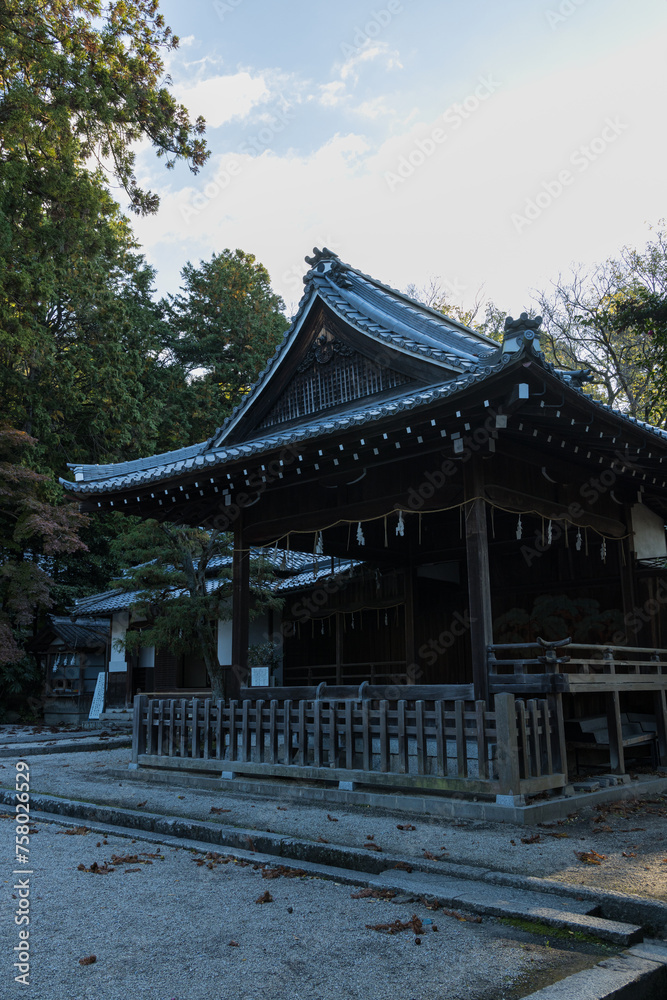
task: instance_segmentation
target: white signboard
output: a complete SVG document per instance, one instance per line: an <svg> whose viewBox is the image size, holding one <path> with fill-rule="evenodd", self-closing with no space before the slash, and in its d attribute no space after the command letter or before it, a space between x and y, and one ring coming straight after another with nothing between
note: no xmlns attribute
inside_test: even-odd
<svg viewBox="0 0 667 1000"><path fill-rule="evenodd" d="M99 719L100 715L103 710L104 706L105 678L105 673L102 669L98 674L92 702L89 713L89 720L95 719Z"/></svg>

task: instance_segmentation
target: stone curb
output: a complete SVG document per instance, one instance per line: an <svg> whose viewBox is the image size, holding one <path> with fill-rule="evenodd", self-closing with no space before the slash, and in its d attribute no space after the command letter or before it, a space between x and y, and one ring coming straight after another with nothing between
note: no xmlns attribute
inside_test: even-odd
<svg viewBox="0 0 667 1000"><path fill-rule="evenodd" d="M81 738L74 744L62 742L46 746L32 746L24 744L17 744L13 746L0 746L0 759L12 758L16 760L38 755L48 755L72 752L90 752L131 746L131 736L119 736L109 738L104 740L94 739L87 741Z"/></svg>
<svg viewBox="0 0 667 1000"><path fill-rule="evenodd" d="M525 996L523 1000L663 1000L667 992L667 950L664 942L652 942L639 945L601 962L589 969L583 970L547 987ZM650 959L643 956L646 951L654 956Z"/></svg>
<svg viewBox="0 0 667 1000"><path fill-rule="evenodd" d="M480 867L449 862L431 862L421 859L381 853L368 853L345 845L325 844L262 831L232 827L214 821L192 820L183 817L167 816L31 792L31 809L74 819L110 824L135 832L141 831L193 840L231 849L260 852L271 857L332 867L365 874L376 875L398 864L426 874L458 878L501 887L583 901L598 909L606 919L638 924L655 934L662 935L667 930L667 903L613 891L593 889L583 886L574 887L554 880L512 874ZM14 806L14 791L0 787L0 802Z"/></svg>

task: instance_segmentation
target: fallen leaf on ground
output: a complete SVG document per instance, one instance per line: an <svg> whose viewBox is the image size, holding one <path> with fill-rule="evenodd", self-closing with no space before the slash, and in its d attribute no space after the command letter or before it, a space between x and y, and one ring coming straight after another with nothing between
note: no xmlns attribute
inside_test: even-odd
<svg viewBox="0 0 667 1000"><path fill-rule="evenodd" d="M144 807L147 803L148 800L144 800L144 801L137 803L137 808L139 808Z"/></svg>
<svg viewBox="0 0 667 1000"><path fill-rule="evenodd" d="M577 858L583 862L589 864L600 865L603 860L606 860L606 856L595 851L593 850L587 852L574 851Z"/></svg>
<svg viewBox="0 0 667 1000"><path fill-rule="evenodd" d="M228 946L239 947L239 943L236 941L232 940L228 942Z"/></svg>
<svg viewBox="0 0 667 1000"><path fill-rule="evenodd" d="M382 852L381 846L372 842L368 842L363 845L366 849L369 849L378 852Z"/></svg>
<svg viewBox="0 0 667 1000"><path fill-rule="evenodd" d="M62 830L58 830L56 834L75 835L84 835L90 832L90 829L85 826L81 826L74 828L69 828Z"/></svg>
<svg viewBox="0 0 667 1000"><path fill-rule="evenodd" d="M409 824L397 824L397 829L404 831L412 831L416 830L416 826Z"/></svg>
<svg viewBox="0 0 667 1000"><path fill-rule="evenodd" d="M272 902L274 901L273 898L267 889L262 895L255 900L255 904L262 904Z"/></svg>
<svg viewBox="0 0 667 1000"><path fill-rule="evenodd" d="M327 819L332 822L338 822L338 819L327 813Z"/></svg>
<svg viewBox="0 0 667 1000"><path fill-rule="evenodd" d="M124 870L124 873L127 873L140 872L142 869L138 867L136 868L129 868Z"/></svg>
<svg viewBox="0 0 667 1000"><path fill-rule="evenodd" d="M77 866L78 870L90 873L95 873L104 874L112 872L116 870L115 868L111 866L105 861L101 867L97 862L93 862L88 869L84 864L80 864Z"/></svg>
<svg viewBox="0 0 667 1000"><path fill-rule="evenodd" d="M385 899L389 900L395 897L397 893L393 890L389 889L381 889L363 888L358 892L349 894L353 899L372 898Z"/></svg>
<svg viewBox="0 0 667 1000"><path fill-rule="evenodd" d="M405 862L401 861L393 866L395 870L396 869L403 870L409 873L413 872L413 867Z"/></svg>
<svg viewBox="0 0 667 1000"><path fill-rule="evenodd" d="M269 879L280 877L293 878L302 877L307 875L306 871L300 868L291 868L281 864L274 867L262 867L262 877Z"/></svg>
<svg viewBox="0 0 667 1000"><path fill-rule="evenodd" d="M522 836L521 841L524 844L530 844L537 843L541 841L541 834L535 834L535 835L523 838Z"/></svg>
<svg viewBox="0 0 667 1000"><path fill-rule="evenodd" d="M94 964L96 961L96 955L91 955L86 957L79 959L79 963L83 966Z"/></svg>
<svg viewBox="0 0 667 1000"><path fill-rule="evenodd" d="M412 917L409 921L404 922L398 919L390 923L382 923L374 925L365 925L367 929L385 932L391 935L410 929L416 934L423 934L424 928L421 919L414 913Z"/></svg>
<svg viewBox="0 0 667 1000"><path fill-rule="evenodd" d="M233 811L230 809L220 808L212 806L210 809L210 813L213 814L220 814L229 812Z"/></svg>

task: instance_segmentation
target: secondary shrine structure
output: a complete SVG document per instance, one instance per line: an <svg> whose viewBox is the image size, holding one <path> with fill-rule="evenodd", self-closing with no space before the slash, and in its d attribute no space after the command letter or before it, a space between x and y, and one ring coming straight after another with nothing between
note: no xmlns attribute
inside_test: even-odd
<svg viewBox="0 0 667 1000"><path fill-rule="evenodd" d="M601 747L613 772L625 772L624 756L640 747L667 763L665 654L667 455L666 433L602 404L586 388L588 372L558 370L539 351L539 318L507 319L502 345L356 270L325 249L309 257L303 299L285 338L242 403L208 441L173 452L109 466L73 466L75 482L65 484L86 511L118 511L175 522L222 527L234 532L234 602L228 669L233 697L227 704L180 691L136 699L135 757L142 764L170 756L200 770L214 765L224 772L310 773L315 777L516 796L567 786L567 751ZM248 687L249 563L253 547L311 555L312 567L286 597L281 618L270 630L281 646L282 684Z"/></svg>

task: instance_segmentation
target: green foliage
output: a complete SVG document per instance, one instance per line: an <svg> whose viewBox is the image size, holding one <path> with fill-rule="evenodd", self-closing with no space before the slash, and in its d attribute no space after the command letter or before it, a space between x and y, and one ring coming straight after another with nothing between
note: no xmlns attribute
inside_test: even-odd
<svg viewBox="0 0 667 1000"><path fill-rule="evenodd" d="M285 303L271 290L269 274L253 255L242 251L225 249L195 268L190 262L182 270L182 291L169 299L166 310L174 335L173 346L174 356L189 374L189 402L193 431L199 439L208 437L246 393L276 348L289 324L282 312Z"/></svg>
<svg viewBox="0 0 667 1000"><path fill-rule="evenodd" d="M196 173L208 156L202 136L205 124L202 118L191 124L186 108L176 103L166 87L161 85L164 69L161 53L175 49L179 43L159 12L157 0L115 0L106 4L96 0L45 0L37 5L33 0L5 0L0 7L0 122L1 126L0 163L15 192L24 184L27 201L41 196L47 214L60 210L72 200L73 190L82 180L83 168L91 159L106 164L129 195L133 210L144 213L157 210L157 196L139 188L135 179L133 143L147 138L169 166L182 157Z"/></svg>
<svg viewBox="0 0 667 1000"><path fill-rule="evenodd" d="M30 637L39 615L52 606L54 581L50 571L58 557L84 550L85 546L78 533L86 523L86 518L78 512L77 506L63 502L62 491L50 476L38 473L28 466L27 458L35 442L24 432L5 427L0 429L0 666L13 668L24 662L26 642ZM0 674L0 685L14 686L14 670Z"/></svg>
<svg viewBox="0 0 667 1000"><path fill-rule="evenodd" d="M575 270L567 281L559 277L551 291L538 294L539 308L543 316L546 335L543 339L544 350L558 365L567 368L589 367L593 377L591 392L593 396L638 418L660 426L667 422L667 234L663 227L641 252L626 247L617 258L611 258L589 271Z"/></svg>
<svg viewBox="0 0 667 1000"><path fill-rule="evenodd" d="M121 558L132 558L135 562L115 584L122 589L137 593L130 610L145 624L138 630L128 632L125 642L127 648L153 647L179 653L191 652L195 648L201 651L212 686L214 697L225 697L224 673L217 656L217 621L232 618L232 536L214 529L209 530L127 518L124 530L112 547ZM254 614L268 607L279 608L282 603L269 587L272 574L265 564L251 567L251 584Z"/></svg>

